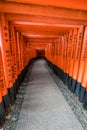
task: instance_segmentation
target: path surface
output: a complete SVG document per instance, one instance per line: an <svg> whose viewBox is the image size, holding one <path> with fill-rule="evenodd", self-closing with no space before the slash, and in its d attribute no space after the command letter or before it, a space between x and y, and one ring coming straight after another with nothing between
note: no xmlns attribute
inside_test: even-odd
<svg viewBox="0 0 87 130"><path fill-rule="evenodd" d="M16 130L83 130L83 129L80 123L72 111L70 107L62 94L58 88L54 80L48 71L46 67L46 62L43 60L38 60L33 64L30 76L29 75L29 79L27 83L27 86L24 99L22 108L20 116L18 121Z"/></svg>

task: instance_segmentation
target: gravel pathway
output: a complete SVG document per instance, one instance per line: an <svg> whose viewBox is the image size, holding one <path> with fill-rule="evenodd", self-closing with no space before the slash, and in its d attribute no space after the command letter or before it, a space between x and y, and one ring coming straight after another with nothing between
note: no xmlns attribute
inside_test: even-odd
<svg viewBox="0 0 87 130"><path fill-rule="evenodd" d="M47 64L46 66L50 73L57 85L60 90L64 96L66 100L70 106L72 110L75 114L78 119L82 125L84 129L85 130L87 130L87 111L85 110L84 109L82 105L84 104L80 103L80 101L79 101L77 96L70 91L67 86L63 83L61 79L59 79L59 77L55 75L55 74L52 69L49 68Z"/></svg>
<svg viewBox="0 0 87 130"><path fill-rule="evenodd" d="M27 81L29 77L32 66L31 65L26 76L23 82L20 87L19 94L18 93L17 98L14 105L11 109L11 113L6 117L6 122L4 126L4 130L15 130L17 125L17 123L19 119L19 117L21 110L24 98L27 85Z"/></svg>
<svg viewBox="0 0 87 130"><path fill-rule="evenodd" d="M18 121L16 130L83 130L83 129L80 123L72 111L70 107L62 94L56 84L54 80L50 74L46 67L46 62L43 60L39 60L35 62L34 63L31 72L28 82L23 103L22 108L19 119Z"/></svg>
<svg viewBox="0 0 87 130"><path fill-rule="evenodd" d="M82 125L84 129L85 130L87 130L87 111L86 111L82 108L82 104L81 104L76 96L68 90L67 86L65 86L61 80L57 77L49 67L45 64L45 66L49 71L51 75L56 83L59 89L62 93L70 106L72 110L75 114L78 119ZM29 71L27 75L27 76L22 84L21 84L18 96L17 95L17 99L14 106L13 105L12 112L5 118L7 119L6 123L4 127L5 130L16 130L17 124L20 119L19 117L22 110L21 111L25 95L25 93L26 89L29 84L29 82L28 81L31 69L31 66L29 70ZM75 128L77 129L75 130L81 130L79 129ZM61 129L57 129L55 130L59 130ZM63 130L62 127L61 130ZM44 129L39 129L42 130ZM52 129L47 129L50 130ZM30 130L32 130L31 128ZM34 130L36 130L35 128ZM37 130L39 130L38 128ZM54 130L53 128L52 130ZM69 130L71 130L70 128Z"/></svg>

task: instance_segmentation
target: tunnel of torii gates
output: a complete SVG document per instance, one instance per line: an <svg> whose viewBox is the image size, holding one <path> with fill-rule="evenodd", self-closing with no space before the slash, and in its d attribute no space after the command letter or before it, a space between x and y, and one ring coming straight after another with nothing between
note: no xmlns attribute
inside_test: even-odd
<svg viewBox="0 0 87 130"><path fill-rule="evenodd" d="M10 111L11 106L15 103L16 97L18 93L19 87L23 80L28 70L30 64L39 57L42 57L46 59L49 66L53 69L56 74L68 87L73 93L77 95L79 99L83 104L84 108L87 109L87 1L85 0L84 1L80 0L78 2L75 0L71 1L71 0L56 1L52 0L48 2L45 0L1 0L0 3L0 126L3 126L5 122L5 117Z"/></svg>

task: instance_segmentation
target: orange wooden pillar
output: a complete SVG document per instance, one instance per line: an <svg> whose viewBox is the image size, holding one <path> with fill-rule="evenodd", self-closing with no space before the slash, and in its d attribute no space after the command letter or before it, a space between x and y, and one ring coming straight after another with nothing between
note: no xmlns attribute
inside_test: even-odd
<svg viewBox="0 0 87 130"><path fill-rule="evenodd" d="M50 45L48 43L47 50L47 57L50 62L50 56L49 58L50 52Z"/></svg>
<svg viewBox="0 0 87 130"><path fill-rule="evenodd" d="M86 47L86 52L83 54L85 54L84 57L86 57L86 61L85 61L83 73L82 77L81 88L80 92L81 96L83 97L80 97L84 103L84 107L87 111L87 49ZM87 45L87 40L86 43ZM86 91L85 92L85 90L86 90ZM81 94L81 93L82 93L83 94Z"/></svg>
<svg viewBox="0 0 87 130"><path fill-rule="evenodd" d="M23 64L22 59L23 61L22 56L22 36L19 32L18 34L17 41L18 39L17 43L18 49L18 53L19 65L19 69L20 67L19 72L21 75L23 65L21 64Z"/></svg>
<svg viewBox="0 0 87 130"><path fill-rule="evenodd" d="M67 57L67 48L68 44L67 39L67 35L64 35L63 38L63 60L62 64L63 72L63 81L65 84L66 80L66 69Z"/></svg>
<svg viewBox="0 0 87 130"><path fill-rule="evenodd" d="M48 61L48 50L49 44L47 44L45 48L45 56Z"/></svg>
<svg viewBox="0 0 87 130"><path fill-rule="evenodd" d="M61 36L61 42L59 51L61 51L60 54L60 77L63 81L65 84L67 77L67 73L68 75L67 70L67 58L68 44L68 34L67 34L63 36Z"/></svg>
<svg viewBox="0 0 87 130"><path fill-rule="evenodd" d="M69 71L71 58L71 51L72 47L71 49L72 45L72 38L73 32L74 31L70 30L69 35L67 39L67 43L65 44L67 44L66 57L66 79L65 84L68 85L69 77Z"/></svg>
<svg viewBox="0 0 87 130"><path fill-rule="evenodd" d="M58 36L58 54L57 67L58 67L57 71L57 75L60 77L60 68L61 58L60 60L61 56L61 49L60 51L61 45L61 38L62 37Z"/></svg>
<svg viewBox="0 0 87 130"><path fill-rule="evenodd" d="M13 89L10 91L14 91L14 94L15 98L13 99L14 101L18 92L18 87L17 89L18 86L17 85L18 71L18 59L17 61L18 58L17 53L17 49L16 38L15 40L16 36L15 38L15 32L14 27L12 23L9 23L9 33L10 47L11 54L12 62L12 73L13 85Z"/></svg>
<svg viewBox="0 0 87 130"><path fill-rule="evenodd" d="M19 32L15 31L15 36L16 36L15 44L16 44L16 48L15 48L16 50L15 51L17 52L15 53L15 58L16 58L16 74L17 74L17 78L15 84L16 84L16 91L18 93L19 87L23 80L23 69L24 69L24 64L26 63L24 61L26 59L26 56L24 55L24 52L26 52L25 47L23 44L24 44L24 39L23 39L23 36ZM25 51L22 50L24 49ZM16 57L17 57L17 58ZM25 58L24 57L25 57Z"/></svg>
<svg viewBox="0 0 87 130"><path fill-rule="evenodd" d="M68 55L67 54L68 42L68 34L67 34L65 35L64 36L64 49L63 58L64 56L63 64L64 62L63 69L63 74L64 72L63 76L64 74L63 78L63 82L66 83L67 71L67 59Z"/></svg>
<svg viewBox="0 0 87 130"><path fill-rule="evenodd" d="M26 48L25 49L26 44L22 35L21 34L17 32L17 48L18 52L17 50L18 56L18 64L19 68L18 66L19 70L17 75L18 79L18 84L20 85L22 82L24 78L25 74L26 58L26 54L25 56ZM25 50L25 51L24 52L24 50Z"/></svg>
<svg viewBox="0 0 87 130"><path fill-rule="evenodd" d="M60 48L60 39L59 41L60 37L58 35L57 45L57 49L56 47L57 51L57 57L56 61L57 59L56 64L58 66L55 66L54 71L56 75L60 76L59 73L59 65L60 61L59 63L60 58L59 60L60 56L60 50L59 52Z"/></svg>
<svg viewBox="0 0 87 130"><path fill-rule="evenodd" d="M65 37L61 36L61 49L60 47L61 51L61 55L60 66L60 77L63 81L64 74L63 69L64 71L64 38Z"/></svg>
<svg viewBox="0 0 87 130"><path fill-rule="evenodd" d="M77 78L77 82L76 87L77 95L78 95L81 102L85 101L84 100L84 97L86 92L86 88L87 84L86 86L87 78L87 64L86 66L87 58L87 27L85 27L85 29L84 34L82 47L80 60L79 64L79 68Z"/></svg>
<svg viewBox="0 0 87 130"><path fill-rule="evenodd" d="M47 46L47 58L49 62L50 60L50 55L51 51L50 53L51 49L50 51L50 44L51 44L50 42Z"/></svg>
<svg viewBox="0 0 87 130"><path fill-rule="evenodd" d="M53 57L52 59L53 59L52 63L53 65L53 69L56 74L56 44L54 40L53 44L53 48L52 46L53 52L52 51L53 55L52 53Z"/></svg>
<svg viewBox="0 0 87 130"><path fill-rule="evenodd" d="M20 36L19 32L16 31L15 35L16 39L16 43L17 55L17 64L18 76L18 78L21 72L21 62L20 55L21 57L20 50L20 43L19 42Z"/></svg>
<svg viewBox="0 0 87 130"><path fill-rule="evenodd" d="M76 92L76 96L77 94L78 93L74 90L76 90L77 74L78 75L79 66L81 54L82 45L83 41L83 36L84 28L82 25L78 30L77 42L75 52L74 62L73 67L74 65L73 70L72 83L71 87L72 87L73 92Z"/></svg>
<svg viewBox="0 0 87 130"><path fill-rule="evenodd" d="M9 92L9 96L7 94L6 99L6 104L9 103L11 100L11 104L15 103L14 102L13 100L14 98L14 93L11 92L12 89L13 91L13 85L12 72L12 68L11 55L10 51L9 36L8 27L8 23L5 18L5 15L1 14L0 16L1 20L1 49L3 64L4 72L5 80L6 88L7 88ZM10 95L10 100L9 102L9 97ZM8 104L9 106L11 105L9 104ZM8 98L8 102L7 101Z"/></svg>
<svg viewBox="0 0 87 130"><path fill-rule="evenodd" d="M1 50L1 46L0 48L0 128L3 127L3 126L5 122L5 110L6 109L9 108L7 106L9 105L8 103L6 107L4 110L4 107L6 103L4 102L7 100L3 101L3 98L5 98L5 100L8 93L5 83L4 75L3 70L4 72L3 67L2 59ZM4 103L4 104L3 105L3 103Z"/></svg>
<svg viewBox="0 0 87 130"><path fill-rule="evenodd" d="M52 50L52 43L48 43L46 46L45 51L45 55L48 62L47 62L49 67L53 68L52 61L52 55L53 51Z"/></svg>
<svg viewBox="0 0 87 130"><path fill-rule="evenodd" d="M57 63L58 57L57 56L58 52L57 54L58 50L58 39L55 39L54 42L54 54L53 58L54 62L54 64L57 68Z"/></svg>
<svg viewBox="0 0 87 130"><path fill-rule="evenodd" d="M58 61L58 39L56 39L55 44L56 44L55 47L55 63L57 67Z"/></svg>
<svg viewBox="0 0 87 130"><path fill-rule="evenodd" d="M6 112L7 114L10 110L10 101L8 93L8 89L7 89L5 80L4 71L2 59L1 48L0 49L0 83L1 91L3 99L3 101Z"/></svg>
<svg viewBox="0 0 87 130"><path fill-rule="evenodd" d="M57 65L58 57L58 39L54 40L54 52L53 61L54 61L53 64L54 62L53 69L55 74L58 75L58 69Z"/></svg>
<svg viewBox="0 0 87 130"><path fill-rule="evenodd" d="M18 32L16 32L17 46L18 60L18 86L20 86L20 85L23 80L22 76L23 78L22 74L23 72L22 73L23 67L23 63L22 59L23 61L22 54L22 46L23 42L22 39L23 41L22 35Z"/></svg>
<svg viewBox="0 0 87 130"><path fill-rule="evenodd" d="M26 64L29 64L29 43L30 42L26 41L26 53L25 51L26 55Z"/></svg>
<svg viewBox="0 0 87 130"><path fill-rule="evenodd" d="M53 49L53 64L56 65L56 45L54 40Z"/></svg>
<svg viewBox="0 0 87 130"><path fill-rule="evenodd" d="M48 43L48 48L47 51L48 49L47 56L48 54L48 59L50 62L50 45Z"/></svg>
<svg viewBox="0 0 87 130"><path fill-rule="evenodd" d="M30 50L29 48L30 52L29 50L30 61L33 57L34 59L34 49L32 45L33 44L29 44L29 45Z"/></svg>
<svg viewBox="0 0 87 130"><path fill-rule="evenodd" d="M60 67L61 69L61 36L58 36L58 49L57 47L58 51L57 49L58 53L57 64L58 65L56 69L57 72L56 72L59 77L61 78Z"/></svg>
<svg viewBox="0 0 87 130"><path fill-rule="evenodd" d="M27 59L28 65L30 61L30 57L29 53L30 49L29 46L29 42L27 42L27 52L28 56L27 54Z"/></svg>
<svg viewBox="0 0 87 130"><path fill-rule="evenodd" d="M70 60L69 73L69 81L68 86L71 91L73 91L73 89L71 85L73 74L74 61L75 53L76 48L77 40L78 29L76 28L74 28L73 31L72 41L71 46L71 51Z"/></svg>
<svg viewBox="0 0 87 130"><path fill-rule="evenodd" d="M53 47L53 43L49 43L49 60L52 64L53 62L53 56L54 52Z"/></svg>

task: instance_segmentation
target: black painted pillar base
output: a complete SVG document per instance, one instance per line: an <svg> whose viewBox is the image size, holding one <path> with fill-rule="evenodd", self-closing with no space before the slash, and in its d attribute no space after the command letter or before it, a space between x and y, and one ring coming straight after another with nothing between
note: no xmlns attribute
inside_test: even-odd
<svg viewBox="0 0 87 130"><path fill-rule="evenodd" d="M79 97L80 90L81 86L81 83L77 82L76 82L75 95Z"/></svg>
<svg viewBox="0 0 87 130"><path fill-rule="evenodd" d="M66 73L65 84L68 85L69 75L67 74Z"/></svg>
<svg viewBox="0 0 87 130"><path fill-rule="evenodd" d="M84 100L84 102L83 106L86 111L87 109L87 92L86 92Z"/></svg>
<svg viewBox="0 0 87 130"><path fill-rule="evenodd" d="M64 72L63 82L65 83L66 82L66 78L67 74L65 73Z"/></svg>
<svg viewBox="0 0 87 130"><path fill-rule="evenodd" d="M53 64L49 61L47 62L49 67L52 69L53 69Z"/></svg>
<svg viewBox="0 0 87 130"><path fill-rule="evenodd" d="M18 79L17 79L14 84L14 92L15 98L16 100L16 96L18 93L18 88L19 90L18 85Z"/></svg>
<svg viewBox="0 0 87 130"><path fill-rule="evenodd" d="M54 64L53 67L53 69L55 74L58 75L57 72L58 74L57 69L57 68Z"/></svg>
<svg viewBox="0 0 87 130"><path fill-rule="evenodd" d="M2 128L5 122L5 112L4 107L2 101L0 104L0 128Z"/></svg>
<svg viewBox="0 0 87 130"><path fill-rule="evenodd" d="M61 80L61 71L59 67L59 77Z"/></svg>
<svg viewBox="0 0 87 130"><path fill-rule="evenodd" d="M71 90L74 94L76 87L76 80L74 79L72 79L71 86Z"/></svg>
<svg viewBox="0 0 87 130"><path fill-rule="evenodd" d="M82 86L80 87L79 98L80 102L84 102L84 100L86 92L86 88Z"/></svg>
<svg viewBox="0 0 87 130"><path fill-rule="evenodd" d="M21 75L20 73L18 77L19 77L19 85L21 85L22 80Z"/></svg>
<svg viewBox="0 0 87 130"><path fill-rule="evenodd" d="M20 73L18 76L18 86L22 85L21 84L20 77Z"/></svg>
<svg viewBox="0 0 87 130"><path fill-rule="evenodd" d="M18 81L19 79L17 77L16 84L16 89L18 95L19 86Z"/></svg>
<svg viewBox="0 0 87 130"><path fill-rule="evenodd" d="M72 77L69 76L68 87L71 91L72 80Z"/></svg>
<svg viewBox="0 0 87 130"><path fill-rule="evenodd" d="M60 70L58 66L57 71L57 75L60 79Z"/></svg>
<svg viewBox="0 0 87 130"><path fill-rule="evenodd" d="M63 71L64 70L60 69L60 77L63 81L63 75L64 77L63 72Z"/></svg>
<svg viewBox="0 0 87 130"><path fill-rule="evenodd" d="M8 94L4 96L3 97L3 103L5 110L5 111L7 115L10 111L10 108L11 106L9 94Z"/></svg>
<svg viewBox="0 0 87 130"><path fill-rule="evenodd" d="M15 90L14 86L10 88L9 87L8 91L10 99L11 104L12 106L15 102Z"/></svg>
<svg viewBox="0 0 87 130"><path fill-rule="evenodd" d="M62 80L64 84L65 81L65 72L63 72L63 79Z"/></svg>

